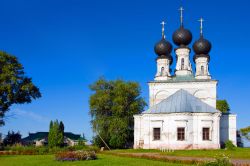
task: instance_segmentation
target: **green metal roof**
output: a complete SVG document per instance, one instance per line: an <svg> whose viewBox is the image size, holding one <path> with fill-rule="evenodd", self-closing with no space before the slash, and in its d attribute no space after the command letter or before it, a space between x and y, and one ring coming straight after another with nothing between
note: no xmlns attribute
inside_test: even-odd
<svg viewBox="0 0 250 166"><path fill-rule="evenodd" d="M143 114L148 114L167 113L183 113L187 112L192 113L213 113L220 112L213 107L205 103L198 98L194 96L185 90L181 89L182 90L179 90L175 93L167 98L163 100L159 103L153 106L146 111L143 112Z"/></svg>
<svg viewBox="0 0 250 166"><path fill-rule="evenodd" d="M29 136L26 137L21 140L25 141L34 141L43 139L47 139L48 137L48 132L37 132L35 133L29 133ZM70 132L65 132L64 135L66 137L73 140L81 140L81 135L79 134L74 134Z"/></svg>
<svg viewBox="0 0 250 166"><path fill-rule="evenodd" d="M148 83L153 83L157 82L168 83L185 82L206 82L211 81L215 81L217 80L205 79L196 79L192 74L190 75L178 76L174 76L171 78L167 80L163 80L151 81Z"/></svg>

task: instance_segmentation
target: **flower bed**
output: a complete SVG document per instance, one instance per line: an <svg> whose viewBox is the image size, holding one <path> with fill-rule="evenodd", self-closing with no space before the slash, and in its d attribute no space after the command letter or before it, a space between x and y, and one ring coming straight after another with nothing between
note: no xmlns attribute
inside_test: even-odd
<svg viewBox="0 0 250 166"><path fill-rule="evenodd" d="M97 159L96 153L93 151L84 151L80 150L78 151L70 151L60 152L55 155L56 160L61 161L71 161L88 160L93 160Z"/></svg>

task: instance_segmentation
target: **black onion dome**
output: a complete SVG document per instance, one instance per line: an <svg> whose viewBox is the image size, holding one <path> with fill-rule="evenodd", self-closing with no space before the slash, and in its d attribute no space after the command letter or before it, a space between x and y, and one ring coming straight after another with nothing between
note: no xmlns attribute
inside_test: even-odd
<svg viewBox="0 0 250 166"><path fill-rule="evenodd" d="M172 47L171 43L165 40L165 38L163 38L157 43L156 44L154 48L155 53L159 56L164 56L162 55L168 56L172 51Z"/></svg>
<svg viewBox="0 0 250 166"><path fill-rule="evenodd" d="M209 54L210 51L212 46L210 42L207 40L202 37L204 36L201 36L200 39L199 39L194 43L193 48L194 52L199 55L203 54L205 55Z"/></svg>
<svg viewBox="0 0 250 166"><path fill-rule="evenodd" d="M173 39L173 41L176 45L181 46L186 46L190 44L192 40L192 33L187 29L185 29L182 25L180 28L175 31L172 37Z"/></svg>

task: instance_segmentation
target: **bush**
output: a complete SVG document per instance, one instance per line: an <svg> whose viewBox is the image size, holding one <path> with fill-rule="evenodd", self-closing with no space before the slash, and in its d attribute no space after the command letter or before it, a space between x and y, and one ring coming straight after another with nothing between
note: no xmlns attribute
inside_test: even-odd
<svg viewBox="0 0 250 166"><path fill-rule="evenodd" d="M0 142L0 151L3 151L4 149L3 143L2 145Z"/></svg>
<svg viewBox="0 0 250 166"><path fill-rule="evenodd" d="M202 166L233 166L233 165L230 161L228 157L221 157L223 158L218 158L214 161L205 163L206 164L202 164Z"/></svg>
<svg viewBox="0 0 250 166"><path fill-rule="evenodd" d="M74 145L76 146L72 146L66 147L66 150L70 151L85 150L97 152L99 151L99 148L95 146L91 146L81 145Z"/></svg>
<svg viewBox="0 0 250 166"><path fill-rule="evenodd" d="M228 150L235 150L236 148L236 146L231 142L233 141L229 140L225 142L225 148Z"/></svg>
<svg viewBox="0 0 250 166"><path fill-rule="evenodd" d="M3 140L3 144L6 146L10 145L8 146L10 146L21 143L21 134L18 132L15 133L14 131L10 132L12 131L8 131L8 134L6 136Z"/></svg>
<svg viewBox="0 0 250 166"><path fill-rule="evenodd" d="M4 147L4 151L1 152L0 155L13 154L19 155L17 154L24 155L39 155L50 154L54 154L59 152L70 151L84 150L98 152L99 150L100 149L94 146L86 146L80 145L65 147L56 147L50 148L47 146L38 146L40 147L33 146L29 146L16 145L12 146L8 146Z"/></svg>
<svg viewBox="0 0 250 166"><path fill-rule="evenodd" d="M14 146L9 146L5 147L5 153L7 150L9 154L13 154L28 155L35 155L39 154L44 155L42 154L47 154L49 153L49 149L47 147L43 147L27 146L16 145Z"/></svg>
<svg viewBox="0 0 250 166"><path fill-rule="evenodd" d="M71 161L88 160L93 160L97 159L96 153L93 151L85 151L79 150L81 151L70 151L60 152L55 155L56 160L61 161Z"/></svg>

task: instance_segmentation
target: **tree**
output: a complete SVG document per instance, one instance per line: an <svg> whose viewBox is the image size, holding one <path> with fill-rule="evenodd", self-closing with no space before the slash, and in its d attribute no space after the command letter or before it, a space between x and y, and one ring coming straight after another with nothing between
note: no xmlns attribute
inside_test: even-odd
<svg viewBox="0 0 250 166"><path fill-rule="evenodd" d="M62 121L60 121L59 128L60 132L64 133L64 125Z"/></svg>
<svg viewBox="0 0 250 166"><path fill-rule="evenodd" d="M87 140L84 133L83 132L82 136L78 141L78 145L81 146L85 146L87 141Z"/></svg>
<svg viewBox="0 0 250 166"><path fill-rule="evenodd" d="M38 88L32 83L32 79L28 77L25 76L24 68L23 67L18 61L16 57L10 55L5 52L0 51L0 126L4 125L4 123L5 113L10 110L11 105L15 104L19 104L30 103L34 99L40 98L41 94Z"/></svg>
<svg viewBox="0 0 250 166"><path fill-rule="evenodd" d="M21 143L21 134L18 132L15 133L14 131L10 132L9 130L8 133L5 138L4 137L3 143L5 146L9 145L11 146L16 144Z"/></svg>
<svg viewBox="0 0 250 166"><path fill-rule="evenodd" d="M82 135L82 140L86 142L87 142L87 140L84 133Z"/></svg>
<svg viewBox="0 0 250 166"><path fill-rule="evenodd" d="M59 124L58 120L54 121L55 122L51 121L50 123L50 127L48 137L48 143L49 147L57 147L61 146L60 147L64 145L64 125L62 121Z"/></svg>
<svg viewBox="0 0 250 166"><path fill-rule="evenodd" d="M223 113L226 113L230 111L230 109L229 105L226 100L217 100L216 104L216 108Z"/></svg>
<svg viewBox="0 0 250 166"><path fill-rule="evenodd" d="M242 134L246 139L250 140L250 126L248 126L248 127L240 129L240 130Z"/></svg>
<svg viewBox="0 0 250 166"><path fill-rule="evenodd" d="M92 124L93 131L97 134L94 138L94 143L99 146L104 146L102 139L112 148L125 148L132 145L133 141L133 137L134 123L133 115L141 113L146 105L145 101L140 95L140 87L138 83L134 82L126 82L122 80L108 81L101 77L100 79L91 85L90 84L90 89L94 92L91 96L89 101L90 105L90 114L92 118L91 124Z"/></svg>
<svg viewBox="0 0 250 166"><path fill-rule="evenodd" d="M61 147L62 146L64 145L64 125L62 121L60 121L59 125L58 138L59 138L58 143Z"/></svg>
<svg viewBox="0 0 250 166"><path fill-rule="evenodd" d="M56 136L56 132L54 128L56 128L54 126L54 122L52 121L50 121L50 126L48 136L48 143L49 147L55 147L56 145L56 140L55 142Z"/></svg>

